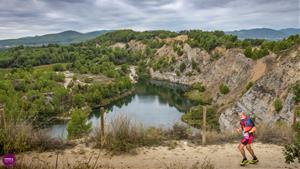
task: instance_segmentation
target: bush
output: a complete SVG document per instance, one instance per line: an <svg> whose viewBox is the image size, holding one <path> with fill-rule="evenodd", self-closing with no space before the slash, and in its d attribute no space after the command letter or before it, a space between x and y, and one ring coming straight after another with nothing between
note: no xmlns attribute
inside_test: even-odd
<svg viewBox="0 0 300 169"><path fill-rule="evenodd" d="M192 90L190 91L185 93L184 95L190 100L194 102L200 104L198 103L206 104L210 104L212 100L212 98L211 98L209 93L207 92L204 93L199 91L200 90Z"/></svg>
<svg viewBox="0 0 300 169"><path fill-rule="evenodd" d="M190 130L189 126L185 124L175 123L172 128L173 129L170 129L168 133L169 137L170 137L177 140L186 139L188 139L191 134L192 131Z"/></svg>
<svg viewBox="0 0 300 169"><path fill-rule="evenodd" d="M180 71L176 70L175 72L177 76L180 76L181 75Z"/></svg>
<svg viewBox="0 0 300 169"><path fill-rule="evenodd" d="M247 47L244 52L244 55L249 58L252 58L253 54L252 52L252 48L251 47Z"/></svg>
<svg viewBox="0 0 300 169"><path fill-rule="evenodd" d="M196 63L194 59L192 59L192 68L193 70L197 69L198 66L197 61Z"/></svg>
<svg viewBox="0 0 300 169"><path fill-rule="evenodd" d="M65 67L61 64L56 64L52 66L52 69L55 71L65 71Z"/></svg>
<svg viewBox="0 0 300 169"><path fill-rule="evenodd" d="M215 60L219 59L220 58L220 54L218 52L214 52L212 55L212 59Z"/></svg>
<svg viewBox="0 0 300 169"><path fill-rule="evenodd" d="M79 93L78 93L74 95L73 100L73 105L79 108L83 107L85 102L85 99L83 95Z"/></svg>
<svg viewBox="0 0 300 169"><path fill-rule="evenodd" d="M180 72L183 72L186 68L186 64L185 63L181 63L180 66Z"/></svg>
<svg viewBox="0 0 300 169"><path fill-rule="evenodd" d="M195 89L199 90L199 92L204 92L205 91L205 87L202 83L198 82L193 84L192 83L192 88Z"/></svg>
<svg viewBox="0 0 300 169"><path fill-rule="evenodd" d="M65 80L65 75L62 73L52 73L51 76L51 80L53 80L57 82L64 82Z"/></svg>
<svg viewBox="0 0 300 169"><path fill-rule="evenodd" d="M276 98L274 102L274 107L277 112L281 112L280 111L283 107L282 102L280 98Z"/></svg>
<svg viewBox="0 0 300 169"><path fill-rule="evenodd" d="M219 87L220 93L226 95L224 94L228 94L230 91L229 87L227 85L223 84L222 83Z"/></svg>
<svg viewBox="0 0 300 169"><path fill-rule="evenodd" d="M300 102L300 82L297 82L295 86L293 88L295 96L295 100L297 104L298 103Z"/></svg>
<svg viewBox="0 0 300 169"><path fill-rule="evenodd" d="M251 81L247 84L246 89L247 91L255 84Z"/></svg>
<svg viewBox="0 0 300 169"><path fill-rule="evenodd" d="M193 71L190 71L186 73L186 76L191 77L193 75Z"/></svg>
<svg viewBox="0 0 300 169"><path fill-rule="evenodd" d="M67 124L68 138L72 139L79 138L85 134L89 133L91 130L92 124L89 122L88 124L88 113L80 109L76 108L72 111L71 119Z"/></svg>

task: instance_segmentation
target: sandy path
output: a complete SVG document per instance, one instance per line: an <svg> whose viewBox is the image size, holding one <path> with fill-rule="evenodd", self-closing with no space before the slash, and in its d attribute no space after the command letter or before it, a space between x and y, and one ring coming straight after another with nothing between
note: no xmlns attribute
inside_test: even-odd
<svg viewBox="0 0 300 169"><path fill-rule="evenodd" d="M98 163L100 165L107 165L116 168L145 169L155 169L164 168L171 164L175 164L178 166L186 166L183 168L186 168L197 162L201 162L206 158L210 160L218 169L235 169L239 168L258 169L296 168L300 168L300 163L288 165L284 163L284 158L282 152L283 147L275 145L256 143L254 145L255 151L260 161L257 165L251 165L249 164L245 167L240 167L239 162L241 159L237 149L237 144L212 145L204 147L202 146L188 145L181 141L175 149L170 149L167 147L163 147L143 148L139 149L137 155L118 155L112 156L108 155L103 151L100 152L100 157ZM81 162L87 162L92 155L92 158L90 164L94 163L99 153L99 150L88 148L83 145L79 145L75 148L66 150L59 155L59 167L63 166L67 166L68 163L73 164ZM34 163L44 161L50 165L55 165L56 157L55 152L50 152L38 153L32 152L30 153L26 153L18 156L19 160L23 156L25 161L31 162L33 158Z"/></svg>
<svg viewBox="0 0 300 169"><path fill-rule="evenodd" d="M252 76L251 81L254 82L260 78L265 74L266 69L266 65L263 60L264 59L259 59L261 60L257 60L257 62L255 66L254 67Z"/></svg>

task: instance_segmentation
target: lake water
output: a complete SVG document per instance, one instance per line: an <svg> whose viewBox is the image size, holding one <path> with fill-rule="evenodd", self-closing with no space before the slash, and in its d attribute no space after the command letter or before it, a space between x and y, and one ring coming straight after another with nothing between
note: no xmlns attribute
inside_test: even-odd
<svg viewBox="0 0 300 169"><path fill-rule="evenodd" d="M142 124L147 127L163 127L168 128L172 126L175 122L181 123L181 115L187 111L191 105L189 101L182 96L187 87L181 85L159 81L152 81L150 82L137 84L135 92L131 95L114 102L106 107L105 120L106 125L113 119L121 115L128 117L132 121ZM54 137L58 137L65 138L67 137L66 123L60 124L56 124L50 127L50 135ZM99 117L99 110L96 109L90 114L89 121L92 122L93 128L98 128L100 120Z"/></svg>

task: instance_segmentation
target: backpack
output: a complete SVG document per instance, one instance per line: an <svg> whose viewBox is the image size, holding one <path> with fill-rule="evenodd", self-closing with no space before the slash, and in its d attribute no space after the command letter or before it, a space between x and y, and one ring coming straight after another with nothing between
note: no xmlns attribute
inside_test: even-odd
<svg viewBox="0 0 300 169"><path fill-rule="evenodd" d="M256 115L254 112L251 112L248 117L252 120L255 125Z"/></svg>

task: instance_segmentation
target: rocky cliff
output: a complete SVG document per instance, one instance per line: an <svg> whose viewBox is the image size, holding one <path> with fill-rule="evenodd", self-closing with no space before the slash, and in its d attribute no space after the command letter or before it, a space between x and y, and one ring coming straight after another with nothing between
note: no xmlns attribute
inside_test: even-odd
<svg viewBox="0 0 300 169"><path fill-rule="evenodd" d="M248 113L255 112L257 116L258 123L262 123L272 124L277 121L284 120L290 123L292 122L293 112L295 106L293 93L290 89L296 82L300 80L300 46L296 46L290 49L277 54L272 53L258 60L254 60L246 57L243 49L237 48L227 49L223 47L217 47L209 53L203 49L197 48L193 48L186 43L184 38L176 47L177 38L171 39L169 38L166 44L155 50L154 55L148 58L148 67L150 72L151 79L164 80L182 84L191 85L197 82L201 82L206 88L207 94L209 94L213 101L213 104L217 106L220 115L219 120L221 130L232 130L238 123L238 112L243 111ZM146 47L142 42L136 41L131 41L128 45L130 50L145 51ZM150 65L150 61L156 60L158 61L153 63L159 63L162 58L167 58L162 69L155 69ZM277 98L281 100L283 104L283 108L278 112L274 109L274 102ZM226 83L230 90L229 94L220 94L219 86ZM180 49L178 53L178 45ZM249 86L250 82L253 86Z"/></svg>
<svg viewBox="0 0 300 169"><path fill-rule="evenodd" d="M214 59L208 53L197 48L192 48L185 43L183 50L184 52L177 61L176 66L179 67L180 63L186 63L187 67L181 75L178 75L173 71L164 72L151 70L151 77L155 79L166 80L178 83L186 84L190 85L196 82L202 82L207 88L210 93L214 103L220 107L219 111L220 115L219 121L221 130L231 130L238 125L239 118L237 112L244 111L248 113L255 112L257 116L257 123L263 123L272 124L278 121L283 120L291 124L293 117L293 113L295 105L293 92L289 89L300 79L300 47L295 47L278 55L271 54L259 60L255 61L244 56L242 49L231 49L217 48L214 52L219 52L220 58ZM219 94L219 85L223 83L230 87L230 93L226 95ZM274 102L277 97L283 102L283 107L278 113L274 108ZM198 67L200 68L200 72L194 72L188 76L186 73L192 71L192 59L196 62ZM255 83L247 92L246 87L249 82Z"/></svg>
<svg viewBox="0 0 300 169"><path fill-rule="evenodd" d="M229 129L230 131L234 127L238 125L238 111L255 112L257 116L257 122L271 124L278 121L283 120L288 121L286 122L291 123L293 118L293 113L295 105L294 100L294 95L292 90L290 90L295 83L300 80L300 47L296 47L288 51L285 51L275 58L272 58L268 61L273 61L274 63L271 70L255 83L255 85L240 98L238 100L234 105L226 109L221 115L219 119L220 127L223 130ZM283 107L278 113L274 108L273 104L276 98L282 99L283 103Z"/></svg>

